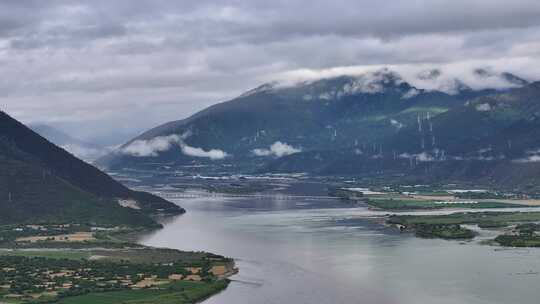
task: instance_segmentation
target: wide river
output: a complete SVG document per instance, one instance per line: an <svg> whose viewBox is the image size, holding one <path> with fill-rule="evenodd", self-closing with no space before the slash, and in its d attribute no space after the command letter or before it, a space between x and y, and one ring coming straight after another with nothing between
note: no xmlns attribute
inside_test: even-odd
<svg viewBox="0 0 540 304"><path fill-rule="evenodd" d="M276 196L261 198L186 198L175 201L188 210L186 214L167 221L164 229L143 238L142 242L147 245L176 248L183 250L208 251L235 258L240 271L226 290L203 303L221 304L348 303L453 304L476 303L481 304L538 303L540 296L540 249L505 249L479 244L478 240L468 243L417 238L407 234L401 234L380 224L381 213L368 210L365 206L354 207L333 199L296 198ZM480 239L492 237L489 232L482 232Z"/></svg>

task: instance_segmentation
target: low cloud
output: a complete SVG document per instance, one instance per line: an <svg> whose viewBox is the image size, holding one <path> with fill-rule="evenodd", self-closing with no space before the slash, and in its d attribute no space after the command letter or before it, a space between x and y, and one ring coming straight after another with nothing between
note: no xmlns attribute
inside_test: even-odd
<svg viewBox="0 0 540 304"><path fill-rule="evenodd" d="M484 112L490 111L492 109L489 103L484 103L476 105L476 107L475 107L477 111Z"/></svg>
<svg viewBox="0 0 540 304"><path fill-rule="evenodd" d="M86 161L92 162L100 157L105 155L115 149L114 148L108 147L102 148L98 148L86 147L82 145L74 144L66 144L61 146L65 150L78 157Z"/></svg>
<svg viewBox="0 0 540 304"><path fill-rule="evenodd" d="M511 64L506 65L499 60L472 60L448 63L402 64L388 64L365 66L349 66L324 69L306 69L294 70L276 75L283 86L291 86L301 83L315 81L324 78L329 78L347 75L356 77L353 93L375 93L383 89L380 76L385 74L394 76L398 83L405 82L415 87L402 95L403 99L411 98L420 93L418 89L430 91L439 91L454 95L465 89L481 90L486 89L504 89L520 87L526 84L528 80L538 79L537 75L531 76L526 68L528 59L513 59Z"/></svg>
<svg viewBox="0 0 540 304"><path fill-rule="evenodd" d="M429 162L436 161L436 159L431 155L425 152L421 152L423 153L415 154L403 153L399 155L399 158L412 159L421 162Z"/></svg>
<svg viewBox="0 0 540 304"><path fill-rule="evenodd" d="M391 125L397 128L398 129L400 129L404 127L404 124L394 119L390 119L390 121Z"/></svg>
<svg viewBox="0 0 540 304"><path fill-rule="evenodd" d="M213 160L218 160L226 158L229 154L219 149L212 149L207 151L201 148L197 148L193 147L183 144L181 147L182 152L186 155L194 157L198 157L209 158Z"/></svg>
<svg viewBox="0 0 540 304"><path fill-rule="evenodd" d="M540 162L540 155L533 155L523 158L514 160L514 162L521 163L527 163L536 162Z"/></svg>
<svg viewBox="0 0 540 304"><path fill-rule="evenodd" d="M40 122L69 124L70 132L81 138L109 138L111 132L117 133L120 141L167 121L182 119L212 104L233 98L248 89L272 80L293 81L298 76L317 78L346 74L384 66L402 66L404 80L419 88L455 91L455 77L472 88L482 88L487 86L506 87L508 83L493 73L470 73L474 68L489 66L495 71L510 72L532 81L540 78L540 0L462 0L448 1L418 0L372 1L368 0L312 1L163 1L139 0L135 6L132 1L34 1L0 1L0 74L10 76L0 79L0 103L3 109L26 123ZM416 79L419 72L439 67L442 73L435 79ZM129 123L133 117L145 117L136 124Z"/></svg>
<svg viewBox="0 0 540 304"><path fill-rule="evenodd" d="M159 152L163 152L168 150L174 145L180 143L180 136L176 135L171 135L167 136L161 136L148 140L136 140L131 143L125 147L121 149L122 153L137 157L154 157L158 156Z"/></svg>
<svg viewBox="0 0 540 304"><path fill-rule="evenodd" d="M279 141L277 141L268 148L270 149L255 149L254 148L253 153L258 156L271 156L280 157L289 155L301 152L302 151L300 148L296 148L286 143L283 143Z"/></svg>
<svg viewBox="0 0 540 304"><path fill-rule="evenodd" d="M522 163L529 163L540 162L540 149L536 149L538 150L529 150L525 152L526 156L525 157L513 160L513 162Z"/></svg>
<svg viewBox="0 0 540 304"><path fill-rule="evenodd" d="M208 158L212 160L220 160L230 155L224 151L217 149L204 150L204 149L187 145L184 140L192 134L189 131L180 136L175 134L167 136L160 136L147 140L136 140L120 150L121 153L137 157L154 157L158 156L160 152L165 152L176 146L179 147L184 155L195 157Z"/></svg>

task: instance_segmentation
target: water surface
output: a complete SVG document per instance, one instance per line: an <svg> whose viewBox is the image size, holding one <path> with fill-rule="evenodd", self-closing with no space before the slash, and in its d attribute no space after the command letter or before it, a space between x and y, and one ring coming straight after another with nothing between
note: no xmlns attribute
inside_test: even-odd
<svg viewBox="0 0 540 304"><path fill-rule="evenodd" d="M177 201L189 212L167 222L165 228L143 239L144 244L188 250L204 250L235 258L240 271L226 291L204 302L209 304L220 303L250 304L257 303L279 304L288 303L349 303L452 304L537 303L539 294L540 250L532 249L501 250L497 247L481 245L477 242L464 243L458 241L428 240L402 234L383 226L380 218L383 213L370 211L364 206L353 206L333 199L277 198L202 198L184 199ZM484 233L484 239L491 236Z"/></svg>

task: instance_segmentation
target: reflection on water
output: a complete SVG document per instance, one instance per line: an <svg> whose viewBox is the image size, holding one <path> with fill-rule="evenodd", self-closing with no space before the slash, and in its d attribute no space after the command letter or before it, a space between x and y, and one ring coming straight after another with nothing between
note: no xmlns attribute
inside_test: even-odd
<svg viewBox="0 0 540 304"><path fill-rule="evenodd" d="M532 249L502 250L473 242L464 244L456 241L426 240L400 234L380 224L380 216L385 212L373 212L362 206L355 207L336 200L280 199L218 198L200 198L178 201L189 212L167 223L164 229L144 238L143 242L149 245L171 247L186 250L203 250L234 257L240 269L229 288L204 303L412 303L479 303L534 303L538 301L537 287L540 282L540 251Z"/></svg>

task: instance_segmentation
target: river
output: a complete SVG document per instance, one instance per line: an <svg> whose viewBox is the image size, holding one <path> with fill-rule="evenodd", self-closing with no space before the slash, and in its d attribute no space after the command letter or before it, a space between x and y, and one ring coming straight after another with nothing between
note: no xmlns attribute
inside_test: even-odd
<svg viewBox="0 0 540 304"><path fill-rule="evenodd" d="M210 304L243 304L324 303L333 304L344 303L457 304L534 303L538 301L540 278L540 249L505 249L480 244L478 240L470 242L420 239L408 234L402 234L381 224L381 212L374 212L361 205L355 207L334 199L286 198L277 196L261 198L235 198L217 197L181 199L176 201L188 210L186 214L166 221L164 229L144 237L141 241L146 245L175 248L183 250L203 250L235 258L240 271L226 290L203 303ZM483 232L479 239L491 237L490 233Z"/></svg>

